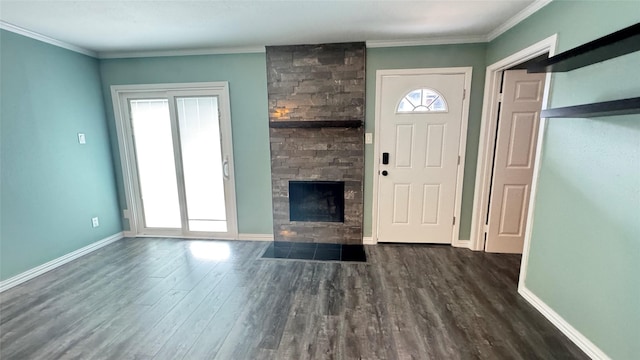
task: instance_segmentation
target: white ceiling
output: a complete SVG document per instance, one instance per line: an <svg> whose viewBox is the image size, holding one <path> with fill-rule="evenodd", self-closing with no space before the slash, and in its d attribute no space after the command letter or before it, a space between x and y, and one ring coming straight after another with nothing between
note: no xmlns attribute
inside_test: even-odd
<svg viewBox="0 0 640 360"><path fill-rule="evenodd" d="M408 43L446 43L486 41L550 1L548 0L495 0L491 1L471 0L424 0L420 1L386 0L382 1L344 0L325 1L221 0L196 1L188 0L158 1L89 0L77 1L42 0L0 0L0 20L15 26L107 56L134 52L157 52L178 50L233 49L239 50L268 45L300 44L361 41L382 45L397 41Z"/></svg>

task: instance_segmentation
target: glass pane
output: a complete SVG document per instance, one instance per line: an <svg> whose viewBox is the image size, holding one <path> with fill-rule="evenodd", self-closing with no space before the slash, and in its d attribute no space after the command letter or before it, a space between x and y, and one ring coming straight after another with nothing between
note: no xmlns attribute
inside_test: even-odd
<svg viewBox="0 0 640 360"><path fill-rule="evenodd" d="M410 93L405 97L415 106L420 105L421 101L421 91L419 90L414 90L414 91Z"/></svg>
<svg viewBox="0 0 640 360"><path fill-rule="evenodd" d="M177 111L180 134L189 231L222 232L227 232L223 171L223 162L221 148L221 142L218 112L218 97L189 97L191 98L177 98Z"/></svg>
<svg viewBox="0 0 640 360"><path fill-rule="evenodd" d="M403 99L400 103L398 109L399 112L410 112L414 110L414 106L406 99Z"/></svg>
<svg viewBox="0 0 640 360"><path fill-rule="evenodd" d="M181 222L173 147L168 101L163 99L130 100L130 109L133 129L138 175L143 206L145 226L149 228L181 228Z"/></svg>
<svg viewBox="0 0 640 360"><path fill-rule="evenodd" d="M424 95L422 102L422 105L427 106L429 106L434 100L438 98L438 95L437 95L433 93L428 93L425 90Z"/></svg>
<svg viewBox="0 0 640 360"><path fill-rule="evenodd" d="M447 111L446 101L442 97L442 96L435 91L427 88L422 88L413 90L403 97L395 111L402 113L413 112L442 112Z"/></svg>
<svg viewBox="0 0 640 360"><path fill-rule="evenodd" d="M442 98L440 97L434 101L431 106L432 111L446 111L447 109L446 104Z"/></svg>

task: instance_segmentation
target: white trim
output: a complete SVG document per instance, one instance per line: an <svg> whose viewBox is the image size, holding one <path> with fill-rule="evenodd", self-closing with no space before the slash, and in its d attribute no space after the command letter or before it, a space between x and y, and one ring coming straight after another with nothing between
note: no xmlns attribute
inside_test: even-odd
<svg viewBox="0 0 640 360"><path fill-rule="evenodd" d="M451 245L455 247L464 247L463 242L460 241L459 236L461 219L463 187L466 155L466 149L468 133L468 127L470 106L471 92L472 71L473 67L467 67L465 71L465 82L464 89L465 95L463 101L463 107L462 120L460 132L459 149L459 158L456 185L456 189L454 215L456 220L453 227L452 240Z"/></svg>
<svg viewBox="0 0 640 360"><path fill-rule="evenodd" d="M133 173L135 169L131 164L128 159L133 156L133 150L127 144L125 137L119 134L125 134L130 135L130 128L127 124L126 117L121 108L119 90L112 85L111 90L112 103L114 111L114 118L116 127L121 167L122 171L123 183L125 194L125 200L127 204L127 208L122 210L128 212L129 231L128 232L129 236L138 236L139 229L138 220L138 216L133 214L138 214L137 202L131 200L137 195L137 190L133 180Z"/></svg>
<svg viewBox="0 0 640 360"><path fill-rule="evenodd" d="M0 28L18 34L56 46L92 57L102 59L157 57L186 56L233 54L265 53L265 46L228 47L173 50L127 51L94 51L56 39L47 36L0 20ZM537 0L530 5L486 35L450 36L443 36L424 39L398 40L366 40L366 48L419 46L484 43L492 41L499 36L550 3L553 0Z"/></svg>
<svg viewBox="0 0 640 360"><path fill-rule="evenodd" d="M45 273L70 262L76 259L124 238L124 234L120 232L81 248L43 264L0 282L0 293L23 283Z"/></svg>
<svg viewBox="0 0 640 360"><path fill-rule="evenodd" d="M102 51L98 52L65 42L0 20L0 28L18 34L56 46L92 57L102 59L157 57L186 56L236 54L265 53L265 46L228 47L173 50L127 51ZM553 0L537 0L501 25L485 35L451 36L443 36L424 39L398 40L366 40L366 48L400 47L461 44L482 43L490 42L502 34L550 3Z"/></svg>
<svg viewBox="0 0 640 360"><path fill-rule="evenodd" d="M486 37L486 41L488 42L492 41L499 36L515 26L545 6L552 2L552 0L537 0L508 20L489 33L488 33Z"/></svg>
<svg viewBox="0 0 640 360"><path fill-rule="evenodd" d="M96 55L101 59L135 58L150 57L160 57L183 56L212 55L237 54L262 53L266 51L264 46L255 46L251 47L241 47L219 48L188 49L182 50L169 50L147 51L122 51L100 52Z"/></svg>
<svg viewBox="0 0 640 360"><path fill-rule="evenodd" d="M518 64L546 53L552 56L555 52L557 40L557 35L553 35L487 67L485 79L485 85L479 144L472 217L470 249L478 251L484 250L484 221L486 217L491 178L491 173L496 127L498 105L498 95L502 71ZM540 122L536 160L541 157L541 143L546 122L543 118ZM551 74L546 77L543 103L542 108L546 108L550 90ZM536 189L532 187L530 195L529 215L532 214ZM527 229L531 228L532 219L527 218ZM537 177L537 168L534 166L534 184Z"/></svg>
<svg viewBox="0 0 640 360"><path fill-rule="evenodd" d="M519 277L518 288L525 288L525 280L527 275L528 265L528 261L532 236L536 200L535 196L537 192L540 165L543 157L543 142L545 133L547 118L541 118L538 133L538 137L536 147L536 156L534 161L534 165L532 181L526 225L524 242ZM545 91L543 99L543 108L547 107L550 89L550 74L548 74L545 85ZM551 56L555 51L555 44L551 49Z"/></svg>
<svg viewBox="0 0 640 360"><path fill-rule="evenodd" d="M373 236L369 236L371 237L363 237L363 245L375 245L378 243L374 240Z"/></svg>
<svg viewBox="0 0 640 360"><path fill-rule="evenodd" d="M452 246L454 247L461 248L470 248L471 246L471 241L469 240L464 240L456 239L452 242Z"/></svg>
<svg viewBox="0 0 640 360"><path fill-rule="evenodd" d="M54 39L36 32L31 31L21 27L8 23L4 21L0 20L0 29L8 31L30 38L46 43L62 48L95 58L99 55L94 51L83 48L66 42Z"/></svg>
<svg viewBox="0 0 640 360"><path fill-rule="evenodd" d="M274 241L274 236L271 234L255 234L241 233L234 237L227 236L209 235L188 235L172 234L168 235L148 234L141 234L135 235L132 237L141 238L168 238L172 239L195 240L211 240L234 241Z"/></svg>
<svg viewBox="0 0 640 360"><path fill-rule="evenodd" d="M159 239L157 238L170 239L195 240L214 240L231 241L235 241L239 239L236 237L223 236L213 235L193 235L171 234L149 234L143 233L132 236L138 238L152 238Z"/></svg>
<svg viewBox="0 0 640 360"><path fill-rule="evenodd" d="M238 236L238 240L245 241L274 241L274 235L272 234L258 234L240 233Z"/></svg>
<svg viewBox="0 0 640 360"><path fill-rule="evenodd" d="M553 1L554 0L536 0L524 9L485 35L453 36L449 36L435 37L427 39L403 40L372 40L366 41L366 48L396 47L415 46L443 45L460 44L483 43L491 42L498 37L535 13Z"/></svg>
<svg viewBox="0 0 640 360"><path fill-rule="evenodd" d="M234 240L238 238L237 219L237 210L232 139L230 99L228 81L220 82L173 83L153 84L119 85L111 86L112 103L114 108L114 118L116 125L125 195L129 217L129 233L139 236L189 238L213 238ZM184 229L175 230L171 229L154 229L153 233L146 233L142 220L141 198L139 193L132 139L132 129L126 106L122 105L126 98L137 94L159 96L173 99L178 95L190 92L207 92L220 97L220 129L222 136L222 143L223 155L228 162L230 179L225 186L225 197L227 201L227 230L225 234L189 232ZM181 179L180 166L176 165L178 179ZM170 111L174 112L172 101L170 99ZM174 143L176 151L180 150L179 144ZM184 202L181 197L181 207L184 207ZM178 140L174 137L173 142Z"/></svg>
<svg viewBox="0 0 640 360"><path fill-rule="evenodd" d="M119 85L112 85L111 87L112 93L115 89L118 93L123 92L138 92L161 91L180 91L199 90L217 88L222 88L229 83L225 81L218 82L204 82L182 83L169 83L147 84Z"/></svg>
<svg viewBox="0 0 640 360"><path fill-rule="evenodd" d="M180 229L176 231L172 229L161 229L158 231L147 233L148 232L143 232L136 234L131 235L130 237L135 238L161 238L184 239L197 239L220 240L230 240L232 241L239 240L237 235L209 233L205 232L191 232L188 234L179 233Z"/></svg>
<svg viewBox="0 0 640 360"><path fill-rule="evenodd" d="M468 127L472 73L473 67L451 67L449 68L430 68L408 69L388 69L376 71L375 119L375 134L379 134L374 142L374 154L373 158L374 164L373 174L374 179L373 190L372 221L372 241L374 244L378 242L378 210L379 172L380 158L379 154L380 150L380 143L379 139L380 129L382 82L382 77L386 75L418 75L441 74L465 74L464 88L466 92L462 105L462 116L460 132L460 142L458 152L460 159L457 172L454 214L457 220L453 226L451 245L459 247L466 247L464 242L459 240L459 230L461 213L463 181L464 175L465 156L467 141L467 129Z"/></svg>
<svg viewBox="0 0 640 360"><path fill-rule="evenodd" d="M366 47L370 48L397 47L418 46L441 45L462 44L479 43L483 43L487 42L487 35L474 35L472 36L442 37L435 37L427 39L403 40L370 40L366 41Z"/></svg>
<svg viewBox="0 0 640 360"><path fill-rule="evenodd" d="M539 172L543 154L543 147L547 118L541 118L536 148L536 155L534 166L524 243L518 286L518 293L584 352L593 359L611 360L606 354L545 303L526 287L525 283L528 269L528 262L532 238L536 198L539 176ZM521 62L540 55L548 51L550 56L554 55L556 50L557 38L556 34L513 55L487 68L487 79L495 81L495 75L507 68ZM542 108L547 108L551 85L551 73L547 73ZM485 93L485 99L482 122L483 130L486 124L487 100L492 101L495 93ZM476 220L477 204L474 196L474 220ZM478 187L479 174L476 183L476 192ZM484 161L479 150L479 159ZM474 233L472 224L472 239Z"/></svg>
<svg viewBox="0 0 640 360"><path fill-rule="evenodd" d="M376 93L374 103L375 108L374 113L374 136L373 143L374 147L373 164L373 182L372 205L371 221L372 225L372 242L376 244L378 243L378 196L380 165L380 158L379 154L380 150L380 142L378 141L380 133L380 128L381 106L377 106L380 101L379 97L382 91L381 70L376 70Z"/></svg>
<svg viewBox="0 0 640 360"><path fill-rule="evenodd" d="M582 334L532 292L523 285L518 287L518 293L542 314L546 318L583 351L588 356L593 359L611 360L605 353Z"/></svg>

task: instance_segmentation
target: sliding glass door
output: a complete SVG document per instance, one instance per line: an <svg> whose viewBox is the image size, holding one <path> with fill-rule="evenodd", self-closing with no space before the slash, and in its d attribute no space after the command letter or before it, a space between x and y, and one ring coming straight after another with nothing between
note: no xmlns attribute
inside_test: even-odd
<svg viewBox="0 0 640 360"><path fill-rule="evenodd" d="M137 170L143 223L146 228L167 229L182 229L179 200L176 169L174 160L173 137L169 111L169 104L167 99L136 99L129 101L135 159Z"/></svg>
<svg viewBox="0 0 640 360"><path fill-rule="evenodd" d="M145 91L137 85L134 92L126 87L114 87L118 97L119 123L119 133L127 167L123 167L127 190L131 228L139 235L233 238L237 237L237 226L235 210L235 192L233 183L232 150L228 95L225 83L223 89L170 89Z"/></svg>
<svg viewBox="0 0 640 360"><path fill-rule="evenodd" d="M176 99L182 159L186 206L187 226L190 231L215 232L227 232L224 181L228 176L228 161L222 156L217 97L187 97Z"/></svg>

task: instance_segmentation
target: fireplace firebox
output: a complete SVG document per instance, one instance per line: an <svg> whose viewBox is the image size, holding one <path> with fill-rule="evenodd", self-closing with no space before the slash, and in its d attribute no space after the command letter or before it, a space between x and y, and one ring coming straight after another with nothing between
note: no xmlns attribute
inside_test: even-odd
<svg viewBox="0 0 640 360"><path fill-rule="evenodd" d="M289 181L289 197L290 221L329 222L344 222L344 182L340 181Z"/></svg>

